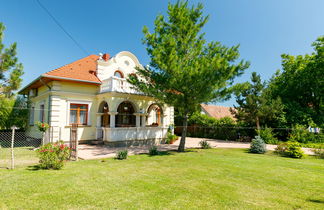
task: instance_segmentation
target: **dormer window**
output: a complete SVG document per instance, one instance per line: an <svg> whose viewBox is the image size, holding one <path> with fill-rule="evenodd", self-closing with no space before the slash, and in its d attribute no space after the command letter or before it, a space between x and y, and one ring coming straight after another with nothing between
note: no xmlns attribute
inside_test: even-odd
<svg viewBox="0 0 324 210"><path fill-rule="evenodd" d="M123 73L120 71L115 71L114 76L120 78L124 78Z"/></svg>

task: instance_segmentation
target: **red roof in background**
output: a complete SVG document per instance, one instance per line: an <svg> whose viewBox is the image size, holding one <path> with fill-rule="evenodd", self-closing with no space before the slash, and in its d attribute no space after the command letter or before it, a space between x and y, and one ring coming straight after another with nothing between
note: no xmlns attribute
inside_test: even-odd
<svg viewBox="0 0 324 210"><path fill-rule="evenodd" d="M230 111L230 109L231 107L220 106L212 105L201 104L202 109L210 116L215 118L217 119L225 117L229 117L235 120L234 116L233 115Z"/></svg>
<svg viewBox="0 0 324 210"><path fill-rule="evenodd" d="M91 55L86 57L56 69L48 72L42 75L44 77L52 77L50 76L58 77L62 77L67 79L80 80L87 82L98 83L102 83L96 75L97 65L97 61L100 57L97 55Z"/></svg>

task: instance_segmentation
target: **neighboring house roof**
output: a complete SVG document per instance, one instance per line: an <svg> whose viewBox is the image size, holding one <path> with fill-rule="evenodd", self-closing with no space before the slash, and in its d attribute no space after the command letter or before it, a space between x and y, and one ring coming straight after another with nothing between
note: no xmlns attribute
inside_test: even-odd
<svg viewBox="0 0 324 210"><path fill-rule="evenodd" d="M91 83L89 84L100 85L101 83L100 79L96 75L97 65L97 61L100 57L97 55L90 55L71 63L56 69L43 74L39 77L33 81L21 90L18 92L22 94L26 92L27 89L39 87L51 81L56 80L66 80L74 82Z"/></svg>
<svg viewBox="0 0 324 210"><path fill-rule="evenodd" d="M225 117L229 117L233 119L235 119L233 115L230 111L230 109L231 107L220 106L212 105L201 104L202 109L205 113L211 117L213 117L217 119Z"/></svg>

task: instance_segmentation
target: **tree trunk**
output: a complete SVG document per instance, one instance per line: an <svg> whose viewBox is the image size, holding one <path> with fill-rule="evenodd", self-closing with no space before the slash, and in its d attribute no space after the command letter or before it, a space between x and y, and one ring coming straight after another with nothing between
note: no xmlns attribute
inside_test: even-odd
<svg viewBox="0 0 324 210"><path fill-rule="evenodd" d="M184 152L185 148L185 142L187 131L187 126L188 116L189 115L185 114L183 122L182 136L181 137L180 143L178 148L178 152Z"/></svg>
<svg viewBox="0 0 324 210"><path fill-rule="evenodd" d="M257 130L260 130L260 126L259 117L257 115L256 120L256 124Z"/></svg>

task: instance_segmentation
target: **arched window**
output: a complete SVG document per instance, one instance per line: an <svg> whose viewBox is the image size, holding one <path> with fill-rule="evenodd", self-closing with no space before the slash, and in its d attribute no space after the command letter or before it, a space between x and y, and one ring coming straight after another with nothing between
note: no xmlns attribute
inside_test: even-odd
<svg viewBox="0 0 324 210"><path fill-rule="evenodd" d="M136 118L134 114L135 111L133 106L130 102L126 101L124 102L123 102L119 105L117 110L118 114L116 116L116 127L135 127L136 125Z"/></svg>
<svg viewBox="0 0 324 210"><path fill-rule="evenodd" d="M115 70L114 76L120 78L124 78L123 73L121 71L117 70L116 72Z"/></svg>
<svg viewBox="0 0 324 210"><path fill-rule="evenodd" d="M162 125L162 108L160 106L156 104L151 104L153 105L150 105L147 112L148 114L147 118L147 122L148 126L158 126Z"/></svg>

